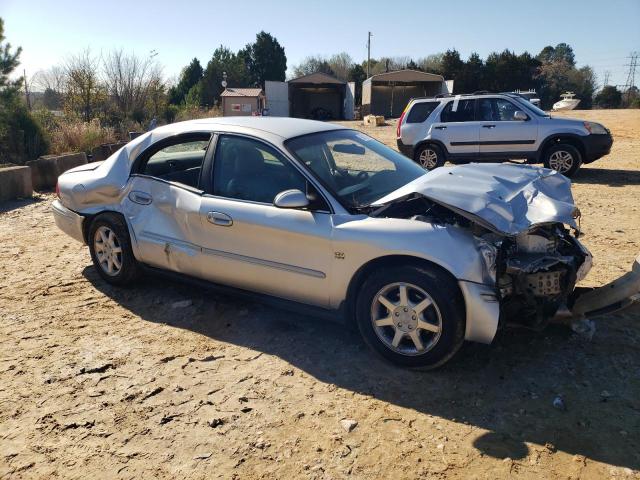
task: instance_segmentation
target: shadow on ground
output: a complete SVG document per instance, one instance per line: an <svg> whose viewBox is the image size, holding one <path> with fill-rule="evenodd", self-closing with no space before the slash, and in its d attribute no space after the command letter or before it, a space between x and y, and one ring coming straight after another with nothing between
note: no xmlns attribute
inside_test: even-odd
<svg viewBox="0 0 640 480"><path fill-rule="evenodd" d="M621 170L613 169L591 168L587 166L579 169L572 178L572 183L585 184L592 184L607 185L617 187L622 187L630 185L640 185L640 171L636 170Z"/></svg>
<svg viewBox="0 0 640 480"><path fill-rule="evenodd" d="M240 303L249 313L241 316L237 299L202 290L195 294L192 287L170 281L146 278L134 289L118 289L103 282L92 267L87 267L82 274L99 290L146 321L170 325L279 357L319 380L396 405L457 422L464 422L488 431L473 441L473 446L486 455L497 458L523 459L529 452L528 442L546 446L550 449L581 455L601 462L636 469L640 468L640 387L637 322L640 317L638 310L608 319L610 324L601 326L593 342L585 342L564 328L552 327L542 334L512 331L500 335L491 346L469 344L446 366L434 372L416 372L397 368L381 360L364 346L357 333L336 322L312 318L244 301ZM171 301L193 299L193 304L187 311L170 308ZM554 409L553 400L562 395L566 410Z"/></svg>
<svg viewBox="0 0 640 480"><path fill-rule="evenodd" d="M11 200L4 202L0 202L0 214L5 213L42 201L42 199L38 197L34 197L32 198L28 198L15 200Z"/></svg>

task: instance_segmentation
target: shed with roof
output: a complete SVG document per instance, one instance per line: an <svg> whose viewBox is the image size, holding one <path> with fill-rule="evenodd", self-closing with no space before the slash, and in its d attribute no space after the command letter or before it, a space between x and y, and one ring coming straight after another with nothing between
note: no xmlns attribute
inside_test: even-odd
<svg viewBox="0 0 640 480"><path fill-rule="evenodd" d="M261 88L226 88L221 95L223 116L248 116L261 114L265 106L265 96Z"/></svg>
<svg viewBox="0 0 640 480"><path fill-rule="evenodd" d="M436 74L406 69L373 75L363 82L362 91L362 114L382 115L388 118L399 117L411 98L422 97L429 97L444 93L451 93L453 82L444 80L443 76Z"/></svg>

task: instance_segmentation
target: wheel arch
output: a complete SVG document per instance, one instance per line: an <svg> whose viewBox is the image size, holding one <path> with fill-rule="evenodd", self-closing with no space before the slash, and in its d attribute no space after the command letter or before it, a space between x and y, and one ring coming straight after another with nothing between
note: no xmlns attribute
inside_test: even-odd
<svg viewBox="0 0 640 480"><path fill-rule="evenodd" d="M394 254L380 257L370 260L361 266L353 275L348 285L344 311L347 322L353 322L355 325L355 306L357 297L360 287L369 275L376 270L391 267L395 267L401 265L429 267L438 271L449 278L455 286L464 311L464 318L466 318L466 304L464 295L459 285L458 280L451 272L442 266L436 263L423 258L409 255Z"/></svg>
<svg viewBox="0 0 640 480"><path fill-rule="evenodd" d="M89 231L94 220L99 216L106 214L113 214L121 217L127 227L127 228L132 244L135 243L135 239L131 232L131 229L126 217L122 213L115 210L103 210L98 212L89 214L83 214L84 218L83 225L83 236L86 244L89 245Z"/></svg>
<svg viewBox="0 0 640 480"><path fill-rule="evenodd" d="M445 157L448 159L449 153L444 143L438 140L430 139L425 139L415 145L414 149L413 158L415 160L417 159L417 155L419 151L423 146L432 145L436 146L441 149Z"/></svg>
<svg viewBox="0 0 640 480"><path fill-rule="evenodd" d="M579 152L581 156L581 161L584 161L586 154L586 148L580 136L575 134L557 134L549 137L543 142L538 152L537 159L539 161L543 161L546 151L551 147L558 144L565 143L575 147Z"/></svg>

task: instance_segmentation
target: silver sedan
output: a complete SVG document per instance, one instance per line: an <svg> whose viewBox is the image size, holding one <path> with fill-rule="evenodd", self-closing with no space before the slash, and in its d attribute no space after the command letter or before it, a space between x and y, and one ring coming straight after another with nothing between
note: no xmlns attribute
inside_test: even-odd
<svg viewBox="0 0 640 480"><path fill-rule="evenodd" d="M95 268L106 282L117 285L135 283L141 272L151 270L203 280L292 305L303 305L306 312L339 315L356 322L365 341L384 357L402 366L434 368L452 357L465 340L491 343L499 327L512 322L531 329L541 329L557 312L573 311L578 318L617 300L622 305L637 288L637 275L631 277L619 299L608 290L606 299L596 291L577 298L574 285L588 273L592 257L578 240L577 210L571 195L570 182L560 174L532 166L472 164L427 172L409 159L362 133L331 124L297 119L240 117L189 121L160 127L130 142L106 160L73 169L60 176L53 211L57 225L70 236L88 245Z"/></svg>

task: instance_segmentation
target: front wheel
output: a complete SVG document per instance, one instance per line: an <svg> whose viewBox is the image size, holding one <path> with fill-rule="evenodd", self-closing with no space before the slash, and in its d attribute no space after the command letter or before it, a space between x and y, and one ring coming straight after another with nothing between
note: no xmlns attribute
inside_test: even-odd
<svg viewBox="0 0 640 480"><path fill-rule="evenodd" d="M582 160L581 155L577 148L571 145L559 143L546 150L543 160L545 167L556 171L570 178L581 166Z"/></svg>
<svg viewBox="0 0 640 480"><path fill-rule="evenodd" d="M93 263L100 276L110 284L119 285L125 285L130 283L139 276L140 269L132 251L128 229L122 217L114 213L103 213L94 218L90 226L88 234L88 242Z"/></svg>
<svg viewBox="0 0 640 480"><path fill-rule="evenodd" d="M458 351L464 340L465 322L463 300L455 282L436 268L423 267L401 266L375 272L363 284L357 299L356 308L356 318L359 329L364 339L369 346L388 360L400 366L427 369L433 369L445 363Z"/></svg>
<svg viewBox="0 0 640 480"><path fill-rule="evenodd" d="M415 161L420 165L427 170L431 170L444 165L445 161L444 155L441 149L435 145L425 145L418 149L415 156Z"/></svg>

